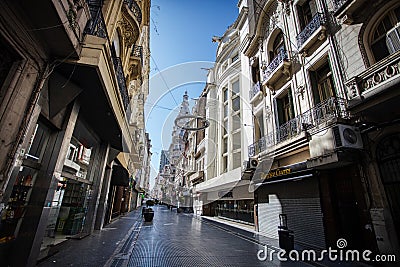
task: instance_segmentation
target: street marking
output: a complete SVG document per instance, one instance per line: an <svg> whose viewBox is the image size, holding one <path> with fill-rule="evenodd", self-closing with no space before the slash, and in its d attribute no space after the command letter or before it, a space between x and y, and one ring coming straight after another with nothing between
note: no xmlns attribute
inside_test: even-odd
<svg viewBox="0 0 400 267"><path fill-rule="evenodd" d="M173 223L164 223L166 224L162 224L165 225L173 225Z"/></svg>

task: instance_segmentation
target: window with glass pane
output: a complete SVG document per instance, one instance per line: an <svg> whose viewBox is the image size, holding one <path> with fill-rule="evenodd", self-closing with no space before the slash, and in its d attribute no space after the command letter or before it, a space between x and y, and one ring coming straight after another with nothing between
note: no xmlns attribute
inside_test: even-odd
<svg viewBox="0 0 400 267"><path fill-rule="evenodd" d="M282 50L285 50L285 48L283 34L284 33L280 32L279 33L276 37L273 44L272 51L269 52L270 60L270 62L280 54Z"/></svg>
<svg viewBox="0 0 400 267"><path fill-rule="evenodd" d="M40 159L43 155L45 149L47 145L50 134L50 132L48 128L43 124L39 122L36 126L33 136L31 137L30 146L28 149L27 157L34 160L40 160Z"/></svg>
<svg viewBox="0 0 400 267"><path fill-rule="evenodd" d="M238 80L233 83L232 84L232 95L236 95L239 94L240 91L239 80Z"/></svg>
<svg viewBox="0 0 400 267"><path fill-rule="evenodd" d="M241 149L241 133L240 131L235 133L232 136L233 151L234 150L239 149Z"/></svg>
<svg viewBox="0 0 400 267"><path fill-rule="evenodd" d="M225 121L224 119L223 132L224 135L228 133L229 129L229 122L227 118Z"/></svg>
<svg viewBox="0 0 400 267"><path fill-rule="evenodd" d="M225 153L228 151L228 140L227 136L223 138L223 145L222 152Z"/></svg>
<svg viewBox="0 0 400 267"><path fill-rule="evenodd" d="M317 12L317 8L315 0L309 0L307 1L306 1L301 5L298 6L298 11L301 27L301 29L303 29L309 24L313 17Z"/></svg>
<svg viewBox="0 0 400 267"><path fill-rule="evenodd" d="M254 122L255 128L255 140L257 141L262 137L264 136L264 127L263 116L263 112L261 112L254 117L255 123Z"/></svg>
<svg viewBox="0 0 400 267"><path fill-rule="evenodd" d="M228 99L229 93L227 88L224 88L223 91L223 99L225 103Z"/></svg>
<svg viewBox="0 0 400 267"><path fill-rule="evenodd" d="M238 95L236 98L232 99L232 108L234 112L239 111L240 109L240 98Z"/></svg>
<svg viewBox="0 0 400 267"><path fill-rule="evenodd" d="M226 118L227 117L229 113L229 109L228 104L225 104L224 107L224 118Z"/></svg>
<svg viewBox="0 0 400 267"><path fill-rule="evenodd" d="M232 119L232 131L233 131L237 130L241 128L241 118L240 113L238 114L233 116Z"/></svg>
<svg viewBox="0 0 400 267"><path fill-rule="evenodd" d="M240 55L236 54L232 57L232 62L234 62L238 60L239 56Z"/></svg>
<svg viewBox="0 0 400 267"><path fill-rule="evenodd" d="M233 154L233 169L240 167L241 167L241 152L240 150L234 153Z"/></svg>
<svg viewBox="0 0 400 267"><path fill-rule="evenodd" d="M222 170L223 174L225 172L227 172L228 168L228 156L226 155L223 156L222 165Z"/></svg>
<svg viewBox="0 0 400 267"><path fill-rule="evenodd" d="M394 28L396 24L400 22L400 7L397 7L396 9L389 11L385 17L379 22L373 34L371 45L371 49L374 56L375 61L379 61L386 57L390 54L388 47L387 40L386 36L387 32Z"/></svg>
<svg viewBox="0 0 400 267"><path fill-rule="evenodd" d="M329 63L327 62L321 67L316 71L310 73L312 85L313 94L314 98L314 103L317 104L335 95L334 85L330 68Z"/></svg>

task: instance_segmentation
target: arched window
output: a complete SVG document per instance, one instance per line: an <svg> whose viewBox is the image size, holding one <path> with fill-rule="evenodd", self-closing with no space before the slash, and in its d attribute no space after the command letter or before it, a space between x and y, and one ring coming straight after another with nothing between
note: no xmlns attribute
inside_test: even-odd
<svg viewBox="0 0 400 267"><path fill-rule="evenodd" d="M370 47L376 63L377 62L388 56L390 53L386 39L386 35L388 31L394 28L396 24L400 22L400 6L397 7L389 11L382 19L378 21L377 25L374 29L371 38Z"/></svg>
<svg viewBox="0 0 400 267"><path fill-rule="evenodd" d="M283 50L285 50L283 34L284 33L280 32L279 33L276 37L273 44L272 49L269 53L270 58L270 62Z"/></svg>

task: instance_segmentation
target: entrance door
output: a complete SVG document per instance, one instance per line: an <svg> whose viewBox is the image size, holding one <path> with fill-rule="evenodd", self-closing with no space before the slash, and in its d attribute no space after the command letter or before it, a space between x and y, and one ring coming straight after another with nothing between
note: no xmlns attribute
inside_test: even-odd
<svg viewBox="0 0 400 267"><path fill-rule="evenodd" d="M327 232L327 243L329 246L336 247L336 243L338 239L343 238L347 241L347 248L352 249L368 249L372 251L376 251L376 242L373 231L365 227L371 224L370 216L365 202L363 189L357 167L354 165L347 167L334 169L334 171L330 170L326 171L324 176L321 180L321 190L323 197L325 231Z"/></svg>
<svg viewBox="0 0 400 267"><path fill-rule="evenodd" d="M398 239L400 240L400 133L396 134L388 137L381 141L378 146L377 151L377 159L379 167L381 179L384 186L385 191L387 199L389 204L397 234Z"/></svg>
<svg viewBox="0 0 400 267"><path fill-rule="evenodd" d="M362 247L362 238L360 217L358 213L360 208L355 195L351 177L345 176L344 178L340 177L330 181L333 181L332 189L334 193L336 205L336 212L339 233L338 238L345 238L348 243L350 248L358 248Z"/></svg>

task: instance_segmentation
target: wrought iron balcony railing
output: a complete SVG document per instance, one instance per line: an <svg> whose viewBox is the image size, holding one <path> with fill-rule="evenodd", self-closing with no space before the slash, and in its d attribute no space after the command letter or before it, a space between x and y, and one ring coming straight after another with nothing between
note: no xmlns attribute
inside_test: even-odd
<svg viewBox="0 0 400 267"><path fill-rule="evenodd" d="M298 34L296 38L297 40L297 47L299 48L311 37L313 33L317 31L321 26L326 24L326 20L325 16L321 13L317 13L312 19L306 27Z"/></svg>
<svg viewBox="0 0 400 267"><path fill-rule="evenodd" d="M254 98L260 91L261 93L261 86L260 82L257 82L250 90L249 94L249 98L250 100Z"/></svg>
<svg viewBox="0 0 400 267"><path fill-rule="evenodd" d="M336 11L346 4L348 2L350 2L350 0L334 0L333 3L334 3L334 7L335 11Z"/></svg>
<svg viewBox="0 0 400 267"><path fill-rule="evenodd" d="M269 79L271 75L278 67L280 65L285 61L283 60L288 60L288 54L286 50L285 49L281 49L278 54L270 63L264 71L263 74L264 81Z"/></svg>
<svg viewBox="0 0 400 267"><path fill-rule="evenodd" d="M141 9L138 4L137 4L135 0L124 0L124 2L132 12L140 25L142 21L142 13Z"/></svg>
<svg viewBox="0 0 400 267"><path fill-rule="evenodd" d="M128 90L127 90L125 77L123 71L121 59L118 57L113 56L112 58L116 74L118 83L119 89L123 102L123 106L125 111L126 111L129 105L129 101Z"/></svg>
<svg viewBox="0 0 400 267"><path fill-rule="evenodd" d="M107 36L106 27L104 19L102 12L103 0L87 0L87 1L89 7L91 18L87 24L84 32L87 34L97 36L102 38L106 38Z"/></svg>
<svg viewBox="0 0 400 267"><path fill-rule="evenodd" d="M143 64L143 48L142 46L134 45L133 45L131 53L131 56L140 58L141 62L142 66Z"/></svg>
<svg viewBox="0 0 400 267"><path fill-rule="evenodd" d="M349 119L350 117L345 107L345 100L336 97L332 97L318 104L314 107L300 115L290 120L284 124L276 128L276 130L261 138L256 142L248 147L249 157L253 157L268 148L300 135L304 131L309 130L329 121L336 118Z"/></svg>

